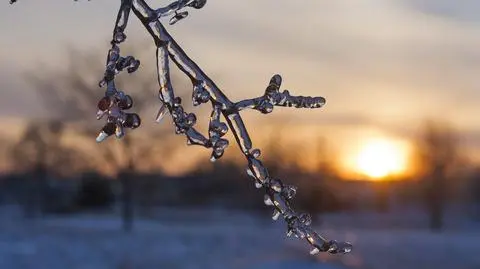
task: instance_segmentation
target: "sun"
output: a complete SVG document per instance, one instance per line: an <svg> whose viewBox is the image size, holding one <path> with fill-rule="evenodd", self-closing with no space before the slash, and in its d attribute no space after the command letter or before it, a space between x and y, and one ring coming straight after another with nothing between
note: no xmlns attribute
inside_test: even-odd
<svg viewBox="0 0 480 269"><path fill-rule="evenodd" d="M379 179L388 176L400 173L406 169L406 155L402 147L392 142L378 139L367 142L360 150L356 158L356 170L360 173L374 179Z"/></svg>

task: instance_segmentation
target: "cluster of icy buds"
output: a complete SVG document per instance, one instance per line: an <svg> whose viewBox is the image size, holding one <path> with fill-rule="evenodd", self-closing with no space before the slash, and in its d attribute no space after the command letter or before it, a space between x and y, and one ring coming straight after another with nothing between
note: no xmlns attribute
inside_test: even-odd
<svg viewBox="0 0 480 269"><path fill-rule="evenodd" d="M124 31L127 25L129 13L132 9L157 44L157 68L160 87L159 97L161 104L156 120L158 122L169 112L172 117L176 133L186 135L188 145L199 145L212 149L211 162L221 158L230 143L223 137L230 128L248 162L247 174L253 178L256 187L265 189L264 204L273 207L272 219L277 220L281 215L287 224L287 235L305 239L313 247L311 255L319 252L340 253L349 253L352 249L351 244L329 240L322 237L311 228L311 216L305 213L300 214L294 211L290 204L296 193L296 187L284 184L281 180L270 177L268 171L259 159L261 153L259 149L253 149L250 138L239 112L244 109L254 109L266 114L272 112L275 106L303 108L320 108L326 103L324 97L293 96L286 90L279 92L282 81L281 75L274 75L262 96L237 102L231 102L207 75L190 59L167 31L159 19L174 14L169 23L173 24L186 17L188 13L184 8L189 7L200 9L206 4L206 0L178 0L160 9L153 9L143 0L122 0L115 26L111 43L112 46L107 55L106 68L103 79L99 83L100 87L107 87L105 95L98 103L97 120L107 116L106 123L97 138L98 143L114 134L119 138L124 135L124 128L136 129L141 125L141 119L137 114L124 112L133 106L132 97L116 89L114 81L116 75L125 69L130 74L138 69L140 62L131 56L121 57L118 45L127 39ZM193 85L192 101L195 106L211 101L213 107L208 130L208 138L197 131L194 127L197 120L195 114L185 112L179 97L175 97L170 79L169 60L173 61L192 81ZM226 119L226 123L221 121L221 115ZM11 4L17 0L11 0Z"/></svg>
<svg viewBox="0 0 480 269"><path fill-rule="evenodd" d="M294 236L298 238L305 239L313 246L310 254L315 254L319 252L340 253L347 253L351 251L352 247L350 243L343 242L339 242L332 240L328 241L317 234L310 226L312 222L311 216L306 213L297 214L291 207L290 203L296 194L297 187L283 184L281 180L271 178L266 170L260 160L256 159L259 155L258 149L256 156L249 156L249 166L247 170L248 175L254 179L257 188L264 188L266 193L264 197L264 203L268 206L274 207L274 211L272 217L273 220L277 220L282 215L287 225L287 236Z"/></svg>
<svg viewBox="0 0 480 269"><path fill-rule="evenodd" d="M106 95L98 103L97 119L99 120L107 114L107 121L96 139L97 142L102 142L111 135L115 134L118 139L124 136L124 128L129 128L133 129L138 128L141 124L141 120L138 114L123 112L129 109L133 106L133 101L130 96L121 91L114 90L107 90Z"/></svg>

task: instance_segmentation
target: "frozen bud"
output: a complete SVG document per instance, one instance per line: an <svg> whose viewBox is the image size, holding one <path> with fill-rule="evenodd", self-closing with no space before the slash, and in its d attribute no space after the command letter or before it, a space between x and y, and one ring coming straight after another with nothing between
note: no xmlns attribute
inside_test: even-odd
<svg viewBox="0 0 480 269"><path fill-rule="evenodd" d="M125 134L123 128L124 127L120 124L116 124L115 134L117 138L120 138L124 136Z"/></svg>
<svg viewBox="0 0 480 269"><path fill-rule="evenodd" d="M104 79L103 79L99 81L98 85L101 89L102 88L107 84L107 81Z"/></svg>
<svg viewBox="0 0 480 269"><path fill-rule="evenodd" d="M217 131L221 136L225 135L228 131L228 128L226 124L222 122L220 122L217 127Z"/></svg>
<svg viewBox="0 0 480 269"><path fill-rule="evenodd" d="M174 105L174 107L177 107L181 104L182 100L180 97L175 97L173 101Z"/></svg>
<svg viewBox="0 0 480 269"><path fill-rule="evenodd" d="M215 148L218 148L222 150L222 151L226 149L227 148L229 144L228 140L221 138L220 140L219 138L215 144Z"/></svg>
<svg viewBox="0 0 480 269"><path fill-rule="evenodd" d="M204 90L199 94L198 98L200 102L205 103L209 101L210 97L210 95L208 91Z"/></svg>
<svg viewBox="0 0 480 269"><path fill-rule="evenodd" d="M258 149L254 149L249 153L255 158L259 158L261 154L261 151Z"/></svg>
<svg viewBox="0 0 480 269"><path fill-rule="evenodd" d="M98 102L97 106L100 111L104 111L108 110L111 106L112 104L112 100L108 97L104 97Z"/></svg>
<svg viewBox="0 0 480 269"><path fill-rule="evenodd" d="M228 131L228 128L226 124L221 122L217 120L212 120L209 127L211 131L212 131L220 136L221 136L225 135Z"/></svg>
<svg viewBox="0 0 480 269"><path fill-rule="evenodd" d="M293 235L298 238L304 238L306 235L307 234L303 227L299 224L301 224L299 219L297 217L293 216L292 217L288 217L286 220L288 225L287 236L289 236L289 237Z"/></svg>
<svg viewBox="0 0 480 269"><path fill-rule="evenodd" d="M283 184L280 180L276 179L270 179L269 184L270 188L275 192L279 193L281 192L283 188Z"/></svg>
<svg viewBox="0 0 480 269"><path fill-rule="evenodd" d="M130 95L124 95L120 100L118 103L119 108L123 110L125 110L130 109L133 105L133 100Z"/></svg>
<svg viewBox="0 0 480 269"><path fill-rule="evenodd" d="M115 133L116 129L116 124L112 122L108 122L102 129L96 139L97 142L99 143L103 141L107 138Z"/></svg>
<svg viewBox="0 0 480 269"><path fill-rule="evenodd" d="M267 194L265 194L264 197L264 201L265 205L270 206L274 205L269 195Z"/></svg>
<svg viewBox="0 0 480 269"><path fill-rule="evenodd" d="M310 215L306 213L301 213L303 214L300 214L298 218L300 222L307 226L311 225L312 221L312 219Z"/></svg>
<svg viewBox="0 0 480 269"><path fill-rule="evenodd" d="M201 84L197 83L195 84L194 85L192 94L192 98L194 105L199 105L199 104L208 102L210 98L210 96L209 92L204 89Z"/></svg>
<svg viewBox="0 0 480 269"><path fill-rule="evenodd" d="M264 102L259 108L260 108L260 112L264 113L262 114L267 114L272 112L274 108L273 104L272 104L268 102Z"/></svg>
<svg viewBox="0 0 480 269"><path fill-rule="evenodd" d="M279 210L274 210L274 212L272 216L272 219L276 221L281 216L281 212L277 211Z"/></svg>
<svg viewBox="0 0 480 269"><path fill-rule="evenodd" d="M328 242L328 248L327 252L334 254L341 253L343 254L348 253L352 251L352 246L350 243L346 242L338 242L334 240L332 240Z"/></svg>
<svg viewBox="0 0 480 269"><path fill-rule="evenodd" d="M281 190L282 194L287 200L291 200L296 194L297 188L295 186L287 185Z"/></svg>
<svg viewBox="0 0 480 269"><path fill-rule="evenodd" d="M175 126L175 134L180 134L184 133L184 130L180 128L177 126Z"/></svg>
<svg viewBox="0 0 480 269"><path fill-rule="evenodd" d="M126 40L126 35L122 32L118 30L116 30L114 34L113 39L114 43L121 43Z"/></svg>
<svg viewBox="0 0 480 269"><path fill-rule="evenodd" d="M175 15L170 19L169 24L172 25L185 18L188 16L188 12L186 11L182 12L179 12L175 13Z"/></svg>
<svg viewBox="0 0 480 269"><path fill-rule="evenodd" d="M109 135L102 131L101 131L98 136L97 135L96 142L98 142L99 143L104 141L105 139L109 137Z"/></svg>
<svg viewBox="0 0 480 269"><path fill-rule="evenodd" d="M223 156L224 152L225 151L220 151L214 150L212 153L210 160L211 162L215 162L215 161Z"/></svg>
<svg viewBox="0 0 480 269"><path fill-rule="evenodd" d="M161 121L164 117L168 111L167 106L162 102L157 114L155 121L158 123L162 122Z"/></svg>
<svg viewBox="0 0 480 269"><path fill-rule="evenodd" d="M196 123L197 118L196 118L195 114L191 113L190 112L187 116L186 121L187 121L187 125L192 126Z"/></svg>
<svg viewBox="0 0 480 269"><path fill-rule="evenodd" d="M141 119L139 115L135 113L126 113L126 118L124 123L123 124L124 127L130 128L134 129L139 127L141 124Z"/></svg>
<svg viewBox="0 0 480 269"><path fill-rule="evenodd" d="M266 94L271 93L279 90L280 87L282 82L282 79L280 75L277 74L272 77L266 90Z"/></svg>
<svg viewBox="0 0 480 269"><path fill-rule="evenodd" d="M114 134L116 129L116 124L112 122L108 122L102 129L102 131L108 135L109 135L109 136Z"/></svg>
<svg viewBox="0 0 480 269"><path fill-rule="evenodd" d="M140 61L138 60L132 60L132 61L128 68L127 67L127 71L128 73L132 73L134 72L138 69L140 65Z"/></svg>
<svg viewBox="0 0 480 269"><path fill-rule="evenodd" d="M106 111L98 110L96 114L97 121L98 120L100 120L106 113Z"/></svg>
<svg viewBox="0 0 480 269"><path fill-rule="evenodd" d="M261 182L263 183L263 182L267 180L268 176L268 172L266 168L263 165L260 160L254 159L256 158L249 157L249 167L250 169L253 173L255 178Z"/></svg>
<svg viewBox="0 0 480 269"><path fill-rule="evenodd" d="M193 1L188 5L196 9L201 9L206 4L207 0L195 0Z"/></svg>
<svg viewBox="0 0 480 269"><path fill-rule="evenodd" d="M253 178L254 179L256 179L255 175L253 173L250 168L247 168L246 171L248 175L249 176Z"/></svg>

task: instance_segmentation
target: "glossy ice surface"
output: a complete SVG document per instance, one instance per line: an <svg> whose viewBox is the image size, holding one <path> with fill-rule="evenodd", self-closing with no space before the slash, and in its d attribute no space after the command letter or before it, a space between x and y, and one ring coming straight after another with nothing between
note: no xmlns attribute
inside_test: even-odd
<svg viewBox="0 0 480 269"><path fill-rule="evenodd" d="M142 122L137 114L124 112L134 106L133 98L117 88L114 81L117 74L125 70L129 73L135 72L141 63L132 56L121 56L119 45L126 40L125 30L127 26L130 13L133 12L151 35L157 47L156 51L160 107L155 121L160 122L167 113L172 116L176 133L186 135L188 145L199 145L212 149L211 162L220 159L230 142L223 137L230 128L248 163L247 173L252 179L254 184L265 191L265 204L272 207L272 218L276 221L281 215L287 224L287 235L305 239L311 246L311 255L319 252L340 253L349 253L353 247L348 243L326 240L311 228L311 217L307 214L294 212L290 204L296 193L296 188L285 184L279 179L270 176L267 169L260 160L261 151L254 148L239 112L244 109L253 109L265 114L272 112L275 106L302 108L321 108L325 103L324 97L292 96L288 90L280 91L282 79L278 73L271 78L262 96L237 102L232 102L182 49L168 32L159 19L172 15L168 23L172 25L188 16L187 8L200 9L206 4L206 0L179 0L157 9L152 8L143 0L122 0L116 20L111 42L112 46L107 55L105 73L98 86L107 88L105 94L98 104L97 119L106 118L106 123L97 138L97 142L101 142L114 134L118 139L125 135L124 128L137 129ZM176 96L170 78L170 65L172 61L191 81L193 86L192 101L195 106L210 102L212 106L208 135L203 135L194 128L196 121L195 114L186 112L182 105L182 100Z"/></svg>

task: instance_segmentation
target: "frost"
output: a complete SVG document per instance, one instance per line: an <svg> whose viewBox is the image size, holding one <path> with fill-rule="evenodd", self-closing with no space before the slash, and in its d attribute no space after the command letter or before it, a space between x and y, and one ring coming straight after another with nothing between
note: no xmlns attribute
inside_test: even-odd
<svg viewBox="0 0 480 269"><path fill-rule="evenodd" d="M222 137L231 130L248 163L247 174L254 179L255 187L265 189L264 203L274 208L272 219L277 220L281 215L287 224L287 235L305 239L313 247L312 254L320 252L339 253L349 253L352 248L351 244L325 239L311 229L311 217L307 214L297 214L289 204L296 194L296 187L284 184L281 180L271 178L266 168L259 159L261 152L257 149L253 149L251 140L239 112L247 108L257 110L264 114L271 113L276 106L303 108L321 108L325 103L324 97L292 96L288 90L280 91L282 79L278 73L271 78L262 96L237 102L231 101L202 70L194 61L190 59L165 28L160 19L170 15L169 24L175 24L189 15L185 8L200 9L206 4L206 0L178 0L164 7L153 9L143 0L121 0L121 2L112 36L111 47L107 54L106 65L103 77L99 83L99 87L106 87L105 95L98 104L97 119L106 118L106 123L97 137L97 141L101 142L114 134L118 139L125 135L125 128L134 129L140 127L141 121L137 114L124 112L134 106L134 101L129 95L117 88L114 81L116 76L125 70L129 73L135 72L141 63L132 56L122 56L119 45L126 40L125 30L127 26L130 12L134 13L151 35L156 45L157 71L158 75L160 107L155 122L160 122L167 112L172 116L175 127L175 132L186 136L188 145L199 145L212 150L211 162L221 158L230 142ZM209 102L213 106L207 135L200 134L195 128L196 118L195 114L186 112L182 105L182 100L175 96L170 77L170 65L171 61L190 79L193 87L192 102L196 106ZM9 3L17 2L13 0Z"/></svg>

